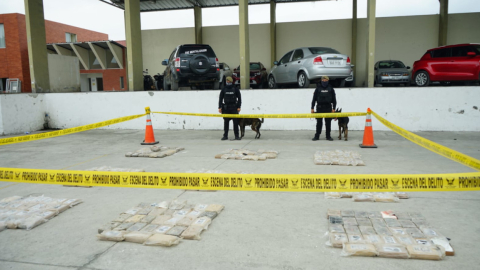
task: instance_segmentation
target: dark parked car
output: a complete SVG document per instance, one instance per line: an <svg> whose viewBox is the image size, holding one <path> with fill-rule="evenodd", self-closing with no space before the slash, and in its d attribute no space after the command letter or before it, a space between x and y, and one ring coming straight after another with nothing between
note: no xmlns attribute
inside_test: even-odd
<svg viewBox="0 0 480 270"><path fill-rule="evenodd" d="M169 59L162 60L162 65L168 66L167 67L164 72L163 80L164 90L178 90L179 87L194 86L198 88L217 89L219 88L219 68L218 59L212 48L209 45L197 44L178 45L171 54Z"/></svg>
<svg viewBox="0 0 480 270"><path fill-rule="evenodd" d="M267 77L268 79L268 74L263 64L259 62L251 62L250 65L250 86L253 88L267 88L268 86ZM232 77L235 84L239 85L240 83L240 66L239 66L235 69L234 69Z"/></svg>
<svg viewBox="0 0 480 270"><path fill-rule="evenodd" d="M456 45L452 45L431 49L426 52L421 59L415 62L413 66L412 77L413 82L418 86L427 86L432 82L439 82L443 84L448 84L455 81L480 81L480 44L460 44Z"/></svg>
<svg viewBox="0 0 480 270"><path fill-rule="evenodd" d="M396 60L384 60L376 63L374 68L375 70L375 84L380 84L384 85L388 84L395 85L403 84L407 86L410 84L410 75L408 70L411 67L403 65L403 62Z"/></svg>

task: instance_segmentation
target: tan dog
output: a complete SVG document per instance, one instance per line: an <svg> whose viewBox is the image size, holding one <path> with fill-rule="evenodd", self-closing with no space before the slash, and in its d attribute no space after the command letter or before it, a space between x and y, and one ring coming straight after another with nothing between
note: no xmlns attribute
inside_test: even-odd
<svg viewBox="0 0 480 270"><path fill-rule="evenodd" d="M261 135L260 131L261 125L264 121L263 117L261 120L257 118L242 118L239 120L239 124L241 131L241 136L243 139L245 131L245 126L251 126L251 129L256 132L256 134L255 139L259 139Z"/></svg>

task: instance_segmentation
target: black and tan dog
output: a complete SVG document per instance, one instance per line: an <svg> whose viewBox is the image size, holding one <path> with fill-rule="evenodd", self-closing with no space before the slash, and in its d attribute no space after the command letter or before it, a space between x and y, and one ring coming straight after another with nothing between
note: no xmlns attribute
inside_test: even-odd
<svg viewBox="0 0 480 270"><path fill-rule="evenodd" d="M338 139L341 140L342 134L343 132L344 134L345 141L348 141L348 128L349 118L347 117L339 117L338 120L339 131L339 135ZM341 113L342 109L340 108L339 110L338 108L334 111L337 113Z"/></svg>
<svg viewBox="0 0 480 270"><path fill-rule="evenodd" d="M263 117L261 120L257 118L242 118L239 120L239 124L241 132L241 136L243 139L245 131L245 126L251 126L251 129L256 132L256 134L255 139L259 139L261 135L260 130L261 126L264 121Z"/></svg>

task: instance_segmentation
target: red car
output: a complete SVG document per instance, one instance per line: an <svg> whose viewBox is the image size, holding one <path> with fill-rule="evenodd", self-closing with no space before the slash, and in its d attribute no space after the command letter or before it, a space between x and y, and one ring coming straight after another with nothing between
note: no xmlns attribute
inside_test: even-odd
<svg viewBox="0 0 480 270"><path fill-rule="evenodd" d="M253 88L267 88L267 77L268 75L266 69L262 63L258 62L251 62L250 65L250 86ZM240 83L240 66L238 66L233 72L232 77L234 82L233 83L237 85L241 84Z"/></svg>
<svg viewBox="0 0 480 270"><path fill-rule="evenodd" d="M427 86L432 82L439 82L442 84L446 85L454 81L480 81L480 44L459 44L457 45L450 45L428 50L419 61L414 62L412 74L412 81L418 86Z"/></svg>

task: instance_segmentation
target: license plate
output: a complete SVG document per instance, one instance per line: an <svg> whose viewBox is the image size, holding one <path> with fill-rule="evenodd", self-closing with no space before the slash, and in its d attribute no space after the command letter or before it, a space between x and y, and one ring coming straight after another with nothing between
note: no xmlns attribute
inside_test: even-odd
<svg viewBox="0 0 480 270"><path fill-rule="evenodd" d="M341 65L341 61L339 60L329 60L329 65Z"/></svg>
<svg viewBox="0 0 480 270"><path fill-rule="evenodd" d="M393 76L393 79L396 80L400 80L401 78L401 76Z"/></svg>

